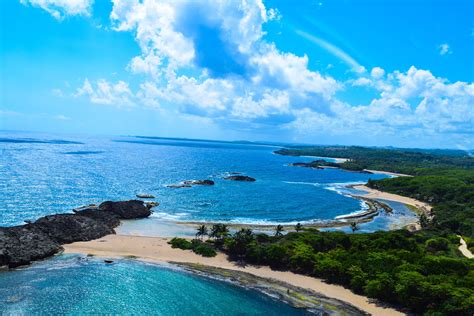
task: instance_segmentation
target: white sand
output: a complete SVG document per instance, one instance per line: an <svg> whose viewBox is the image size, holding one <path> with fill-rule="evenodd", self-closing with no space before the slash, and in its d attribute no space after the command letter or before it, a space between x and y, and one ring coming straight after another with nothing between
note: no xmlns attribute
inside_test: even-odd
<svg viewBox="0 0 474 316"><path fill-rule="evenodd" d="M414 176L406 174L390 172L386 171L382 171L369 169L364 169L364 171L366 171L370 172L374 174L383 174L392 176L403 177L412 177Z"/></svg>
<svg viewBox="0 0 474 316"><path fill-rule="evenodd" d="M428 216L429 216L432 208L430 204L411 198L402 196L395 194L384 192L370 188L364 185L356 185L352 188L359 190L367 192L368 193L359 195L366 198L375 199L381 199L398 202L416 207L417 208Z"/></svg>

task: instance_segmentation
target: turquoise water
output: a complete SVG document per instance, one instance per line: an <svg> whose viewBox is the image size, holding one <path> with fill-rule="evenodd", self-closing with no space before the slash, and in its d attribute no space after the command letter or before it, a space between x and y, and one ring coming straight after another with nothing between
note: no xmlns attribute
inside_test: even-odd
<svg viewBox="0 0 474 316"><path fill-rule="evenodd" d="M313 160L307 157L289 157L272 154L278 147L241 144L154 139L131 137L82 137L68 135L18 134L2 132L0 136L0 225L19 225L26 219L33 220L43 215L70 211L73 207L108 200L134 199L137 193L153 194L161 204L155 211L152 218L182 221L202 220L254 223L291 223L333 219L337 216L354 212L362 209L359 201L340 193L345 184L383 178L383 175L371 175L332 169L319 170L286 166L292 162ZM213 186L196 186L191 188L173 189L165 186L185 180L209 178L217 183ZM254 183L226 181L221 178L231 172L240 172L258 180Z"/></svg>
<svg viewBox="0 0 474 316"><path fill-rule="evenodd" d="M30 267L20 270L0 273L0 313L13 315L26 314L76 314L94 313L146 315L303 315L307 313L303 310L294 308L255 291L244 289L222 281L213 280L166 268L127 260L116 261L112 264L105 264L100 260L68 255L64 255L44 262L37 263Z"/></svg>

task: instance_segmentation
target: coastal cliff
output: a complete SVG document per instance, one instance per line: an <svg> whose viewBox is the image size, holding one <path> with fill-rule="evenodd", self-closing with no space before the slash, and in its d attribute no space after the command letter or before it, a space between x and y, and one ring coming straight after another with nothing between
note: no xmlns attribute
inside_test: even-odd
<svg viewBox="0 0 474 316"><path fill-rule="evenodd" d="M100 238L106 235L115 234L114 228L119 225L121 219L132 219L148 217L151 213L151 205L138 200L115 202L107 201L97 206L92 206L78 210L73 214L59 214L42 217L32 223L18 226L0 228L0 266L11 268L29 264L33 261L43 259L53 255L63 250L61 245L79 241L88 241Z"/></svg>

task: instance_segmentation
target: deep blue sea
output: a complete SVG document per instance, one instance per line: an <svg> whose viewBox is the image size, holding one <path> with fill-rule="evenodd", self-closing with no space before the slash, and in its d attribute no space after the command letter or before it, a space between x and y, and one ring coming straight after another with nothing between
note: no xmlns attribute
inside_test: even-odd
<svg viewBox="0 0 474 316"><path fill-rule="evenodd" d="M291 223L333 219L337 216L361 210L361 202L343 194L345 184L357 182L365 183L369 178L378 179L385 175L364 174L333 169L318 170L287 166L291 162L315 160L310 157L290 157L272 154L278 147L258 145L140 138L136 137L103 137L14 133L2 132L0 136L0 225L17 225L44 215L71 211L73 207L110 200L133 199L137 193L153 194L161 204L155 209L154 218L182 221L225 221L251 223ZM165 186L191 179L212 179L217 183L213 186L195 186L191 188L172 189ZM257 182L244 182L226 181L221 178L231 172L238 172L256 178Z"/></svg>

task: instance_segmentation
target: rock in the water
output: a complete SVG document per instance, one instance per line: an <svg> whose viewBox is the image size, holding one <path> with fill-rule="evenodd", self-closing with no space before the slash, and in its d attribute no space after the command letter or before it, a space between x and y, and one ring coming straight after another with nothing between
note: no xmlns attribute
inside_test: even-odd
<svg viewBox="0 0 474 316"><path fill-rule="evenodd" d="M145 205L143 201L131 200L132 201L114 202L108 201L103 203L97 208L93 206L76 209L74 214L59 214L42 217L33 223L12 227L0 227L0 266L5 266L12 268L28 264L35 260L39 260L53 255L62 250L62 244L78 241L86 241L96 239L115 232L113 228L120 224L120 219L144 218L151 214L149 207Z"/></svg>
<svg viewBox="0 0 474 316"><path fill-rule="evenodd" d="M183 182L184 185L213 185L215 184L214 181L207 179L205 180L188 180Z"/></svg>
<svg viewBox="0 0 474 316"><path fill-rule="evenodd" d="M114 262L113 260L105 259L104 262L108 264L110 264Z"/></svg>
<svg viewBox="0 0 474 316"><path fill-rule="evenodd" d="M188 184L180 183L182 184L172 184L166 186L169 188L191 188L192 186Z"/></svg>
<svg viewBox="0 0 474 316"><path fill-rule="evenodd" d="M207 179L205 180L187 180L182 182L178 184L175 184L167 185L167 187L172 188L189 188L193 186L194 185L199 185L210 186L215 184L215 182L211 180Z"/></svg>
<svg viewBox="0 0 474 316"><path fill-rule="evenodd" d="M315 169L325 169L318 164L320 163L315 162L311 162L307 163L303 162L294 162L296 163L291 163L290 166L303 167Z"/></svg>
<svg viewBox="0 0 474 316"><path fill-rule="evenodd" d="M233 176L228 176L224 178L225 180L240 181L252 182L256 181L256 179L248 176L240 175L231 175Z"/></svg>
<svg viewBox="0 0 474 316"><path fill-rule="evenodd" d="M152 199L156 197L150 194L137 194L136 197L139 198L143 198Z"/></svg>
<svg viewBox="0 0 474 316"><path fill-rule="evenodd" d="M108 201L104 202L99 205L99 210L111 212L117 215L121 219L128 219L143 218L147 217L151 215L150 209L145 206L143 201L137 200L132 200L128 201L122 201L118 202Z"/></svg>
<svg viewBox="0 0 474 316"><path fill-rule="evenodd" d="M145 202L145 206L149 209L153 208L154 207L159 206L159 203L157 202L151 201L153 202Z"/></svg>

